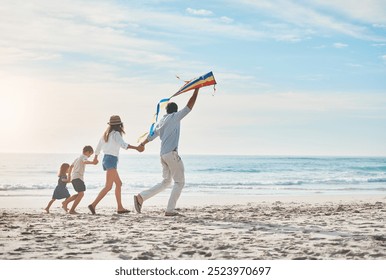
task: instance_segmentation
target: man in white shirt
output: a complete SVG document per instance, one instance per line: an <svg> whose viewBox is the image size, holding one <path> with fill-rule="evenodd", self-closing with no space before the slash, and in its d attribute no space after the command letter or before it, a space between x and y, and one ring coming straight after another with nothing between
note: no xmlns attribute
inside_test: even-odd
<svg viewBox="0 0 386 280"><path fill-rule="evenodd" d="M172 184L172 179L175 181L165 214L167 216L175 216L179 214L174 210L177 202L177 201L185 184L184 167L183 163L178 154L178 148L180 132L180 122L193 108L196 101L199 89L196 89L186 105L182 110L178 111L178 107L176 103L172 102L168 104L166 108L167 114L160 120L155 129L153 135L149 135L146 140L139 145L143 147L149 142L152 141L159 136L161 140L161 148L160 150L161 162L163 169L163 181L151 188L142 192L134 197L134 203L136 211L140 213L144 201L152 197Z"/></svg>

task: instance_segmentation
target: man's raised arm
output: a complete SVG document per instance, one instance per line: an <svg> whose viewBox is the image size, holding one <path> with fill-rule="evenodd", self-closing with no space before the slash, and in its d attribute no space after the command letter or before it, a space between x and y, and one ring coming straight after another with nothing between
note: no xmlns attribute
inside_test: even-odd
<svg viewBox="0 0 386 280"><path fill-rule="evenodd" d="M196 89L195 90L193 94L189 100L187 104L187 108L188 107L192 110L196 101L199 89L198 88Z"/></svg>

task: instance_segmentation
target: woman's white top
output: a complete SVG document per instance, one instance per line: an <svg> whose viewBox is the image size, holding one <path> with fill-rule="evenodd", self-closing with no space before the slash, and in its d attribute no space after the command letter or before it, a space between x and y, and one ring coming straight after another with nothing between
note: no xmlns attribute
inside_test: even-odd
<svg viewBox="0 0 386 280"><path fill-rule="evenodd" d="M120 148L127 149L129 145L123 139L121 135L118 131L112 131L110 134L107 142L105 142L104 137L101 138L97 146L95 153L95 155L99 155L101 151L102 150L104 154L112 155L118 157Z"/></svg>

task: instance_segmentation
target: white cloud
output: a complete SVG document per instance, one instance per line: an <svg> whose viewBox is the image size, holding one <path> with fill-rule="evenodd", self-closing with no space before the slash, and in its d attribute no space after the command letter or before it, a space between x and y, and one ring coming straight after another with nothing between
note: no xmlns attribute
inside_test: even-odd
<svg viewBox="0 0 386 280"><path fill-rule="evenodd" d="M209 16L213 15L213 12L208 10L202 9L197 9L187 8L186 10L189 14L201 16Z"/></svg>
<svg viewBox="0 0 386 280"><path fill-rule="evenodd" d="M220 21L221 21L228 24L232 23L235 21L233 19L225 16L221 16L223 17L220 17Z"/></svg>
<svg viewBox="0 0 386 280"><path fill-rule="evenodd" d="M74 53L112 60L122 60L137 63L162 63L173 60L168 54L177 50L172 46L162 42L149 39L142 39L131 33L125 33L125 28L117 28L118 23L125 17L127 11L121 10L114 6L108 6L98 2L89 9L80 7L71 1L56 3L60 6L52 5L50 1L37 1L35 5L18 5L16 1L3 6L0 12L1 21L0 30L2 37L2 44L7 48L12 48L17 52L27 58L33 59L45 57L57 58L63 53Z"/></svg>
<svg viewBox="0 0 386 280"><path fill-rule="evenodd" d="M382 55L381 58L385 63L386 61L386 55Z"/></svg>
<svg viewBox="0 0 386 280"><path fill-rule="evenodd" d="M234 38L250 40L255 40L264 37L263 33L241 24L233 24L233 20L227 17L213 18L192 17L163 11L151 10L121 6L115 2L96 1L92 4L71 0L65 1L31 0L27 6L20 0L3 2L0 11L0 32L1 36L0 69L9 70L19 63L26 63L23 67L24 71L34 61L50 60L70 69L73 62L77 66L91 60L108 65L115 65L116 72L132 70L151 65L153 69L160 67L174 71L188 71L195 72L195 68L203 69L199 62L189 60L189 63L184 63L182 56L183 50L179 49L174 42L178 40L193 41L217 38ZM202 13L209 14L210 10Z"/></svg>
<svg viewBox="0 0 386 280"><path fill-rule="evenodd" d="M364 66L362 64L354 63L348 63L347 66L349 66L353 68L360 68Z"/></svg>
<svg viewBox="0 0 386 280"><path fill-rule="evenodd" d="M239 5L243 4L256 9L256 12L267 11L271 17L272 15L282 22L286 22L296 26L304 30L317 29L318 31L329 32L336 32L360 39L375 41L386 41L385 37L378 36L371 33L363 26L352 22L341 17L334 17L331 13L327 13L320 8L324 2L316 0L307 4L304 1L300 3L293 0L272 1L266 0L261 0L257 1L253 0L240 0ZM332 0L328 2L329 7L334 9L335 11L342 12L343 8L351 5L352 1L346 1L340 0L338 5L332 5L336 0ZM377 2L379 5L380 1L373 0L374 4L368 15L369 20L372 14L376 13ZM359 0L355 6L360 10L360 6L367 6L360 1ZM356 17L355 9L354 8L349 14ZM376 17L380 19L384 12L382 12ZM383 18L386 19L386 13Z"/></svg>
<svg viewBox="0 0 386 280"><path fill-rule="evenodd" d="M386 24L373 24L371 25L375 28L386 28Z"/></svg>
<svg viewBox="0 0 386 280"><path fill-rule="evenodd" d="M6 64L11 64L16 62L29 61L56 61L61 59L62 58L60 54L47 52L43 53L38 53L33 51L21 49L17 47L0 47L0 62Z"/></svg>
<svg viewBox="0 0 386 280"><path fill-rule="evenodd" d="M309 74L307 75L302 75L298 77L299 80L306 81L321 81L325 79L325 76L321 74Z"/></svg>
<svg viewBox="0 0 386 280"><path fill-rule="evenodd" d="M262 26L264 30L268 30L270 31L265 34L267 38L271 38L277 41L292 42L297 42L305 39L312 35L314 31L310 29L303 29L294 27L286 23L285 23L264 22L263 21Z"/></svg>
<svg viewBox="0 0 386 280"><path fill-rule="evenodd" d="M348 45L347 44L336 42L338 43L334 43L333 45L334 47L339 49L348 47Z"/></svg>
<svg viewBox="0 0 386 280"><path fill-rule="evenodd" d="M324 7L328 7L355 20L359 20L368 23L370 23L381 26L386 23L386 4L384 0L369 0L363 1L341 0L314 0L313 2L319 5Z"/></svg>

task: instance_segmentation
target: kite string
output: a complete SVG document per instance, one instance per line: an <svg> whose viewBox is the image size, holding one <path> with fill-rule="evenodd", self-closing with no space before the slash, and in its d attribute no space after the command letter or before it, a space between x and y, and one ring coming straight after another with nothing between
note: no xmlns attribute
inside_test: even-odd
<svg viewBox="0 0 386 280"><path fill-rule="evenodd" d="M183 80L177 75L175 75L177 79L178 79L184 82L185 84L190 82L191 81L193 80Z"/></svg>

